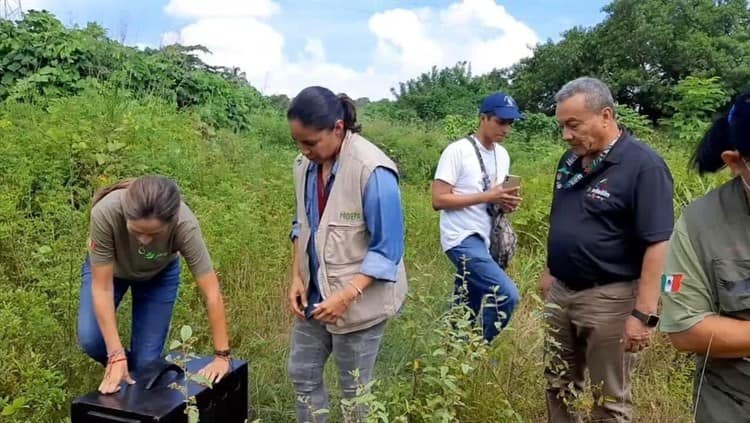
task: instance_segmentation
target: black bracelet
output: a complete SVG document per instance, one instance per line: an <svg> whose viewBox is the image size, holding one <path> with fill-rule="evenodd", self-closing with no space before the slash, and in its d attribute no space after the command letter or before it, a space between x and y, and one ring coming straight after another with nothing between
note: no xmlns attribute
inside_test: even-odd
<svg viewBox="0 0 750 423"><path fill-rule="evenodd" d="M225 349L227 350L215 350L214 353L215 356L225 358L229 358L231 355L231 350L229 349Z"/></svg>

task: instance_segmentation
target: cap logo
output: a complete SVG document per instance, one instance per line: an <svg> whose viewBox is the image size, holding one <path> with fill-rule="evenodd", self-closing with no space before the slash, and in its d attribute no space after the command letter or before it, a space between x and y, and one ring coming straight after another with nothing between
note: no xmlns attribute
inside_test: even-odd
<svg viewBox="0 0 750 423"><path fill-rule="evenodd" d="M506 105L509 107L516 107L515 103L512 97L508 96L506 96Z"/></svg>

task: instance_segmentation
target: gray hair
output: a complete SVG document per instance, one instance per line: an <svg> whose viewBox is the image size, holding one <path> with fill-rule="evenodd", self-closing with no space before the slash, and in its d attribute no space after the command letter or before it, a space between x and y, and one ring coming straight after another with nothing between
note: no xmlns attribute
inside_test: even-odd
<svg viewBox="0 0 750 423"><path fill-rule="evenodd" d="M614 109L614 101L610 90L606 84L599 79L588 77L580 77L565 84L555 95L555 100L558 104L578 94L583 94L586 106L590 111L598 112L608 107Z"/></svg>

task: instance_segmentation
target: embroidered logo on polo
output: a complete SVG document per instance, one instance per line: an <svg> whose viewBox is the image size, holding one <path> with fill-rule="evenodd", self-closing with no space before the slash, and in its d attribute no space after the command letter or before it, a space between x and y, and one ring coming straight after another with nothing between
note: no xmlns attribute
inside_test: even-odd
<svg viewBox="0 0 750 423"><path fill-rule="evenodd" d="M586 194L588 197L598 201L604 201L610 198L611 194L608 190L608 178L603 178L593 185L588 187L586 191Z"/></svg>

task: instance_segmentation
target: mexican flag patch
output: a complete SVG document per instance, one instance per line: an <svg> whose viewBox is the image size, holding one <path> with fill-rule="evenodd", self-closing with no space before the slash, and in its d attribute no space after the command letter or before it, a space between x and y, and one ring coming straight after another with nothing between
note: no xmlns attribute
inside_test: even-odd
<svg viewBox="0 0 750 423"><path fill-rule="evenodd" d="M669 293L675 293L680 291L681 287L681 283L683 278L683 274L674 274L670 275L664 274L661 278L661 284L662 292Z"/></svg>

